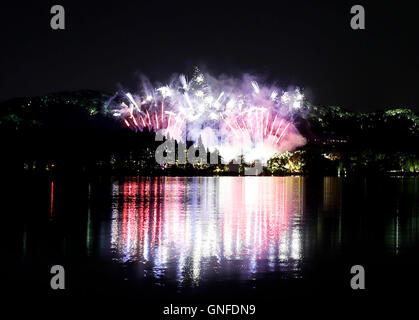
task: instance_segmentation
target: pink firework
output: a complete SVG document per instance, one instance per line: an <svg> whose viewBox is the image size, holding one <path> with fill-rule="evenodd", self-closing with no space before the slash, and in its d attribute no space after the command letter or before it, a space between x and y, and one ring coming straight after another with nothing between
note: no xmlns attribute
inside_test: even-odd
<svg viewBox="0 0 419 320"><path fill-rule="evenodd" d="M292 122L294 116L303 104L303 96L298 89L291 91L283 91L269 86L260 86L252 76L243 76L243 79L234 79L228 78L216 79L197 70L190 81L183 75L174 78L169 85L163 86L156 89L151 86L149 81L143 81L142 93L137 95L124 93L119 97L118 102L112 101L113 115L122 118L126 126L133 130L141 131L146 130L155 132L160 131L168 138L177 140L178 142L187 140L197 144L200 140L205 147L211 150L217 149L222 157L226 160L231 160L243 156L248 161L258 160L265 163L276 153L292 150L305 143Z"/></svg>

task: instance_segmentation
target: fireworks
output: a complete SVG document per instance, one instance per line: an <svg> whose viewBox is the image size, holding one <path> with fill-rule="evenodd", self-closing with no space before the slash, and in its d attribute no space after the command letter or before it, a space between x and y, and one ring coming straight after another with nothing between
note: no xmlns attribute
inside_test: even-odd
<svg viewBox="0 0 419 320"><path fill-rule="evenodd" d="M160 130L166 138L184 142L191 141L195 144L202 143L206 149L212 151L216 149L225 161L236 159L240 156L244 156L244 160L250 162L257 160L265 164L274 154L292 150L306 142L292 123L293 116L302 105L304 97L300 90L282 91L278 88L274 88L260 85L253 76L245 75L242 79L220 78L214 78L196 69L193 77L189 80L184 74L175 78L167 85L154 88L147 79L143 79L141 94L122 93L119 97L112 100L110 105L114 116L121 118L124 124L131 129L141 131L146 130L156 132Z"/></svg>

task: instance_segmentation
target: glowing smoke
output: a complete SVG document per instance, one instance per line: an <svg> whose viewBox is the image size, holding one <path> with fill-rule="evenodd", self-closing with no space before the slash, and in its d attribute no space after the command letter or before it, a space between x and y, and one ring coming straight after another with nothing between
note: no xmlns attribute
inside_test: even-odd
<svg viewBox="0 0 419 320"><path fill-rule="evenodd" d="M256 160L266 163L274 154L292 150L304 144L305 140L298 132L293 123L293 116L302 105L304 97L298 88L290 91L284 91L271 86L264 86L257 82L256 77L245 75L240 79L223 77L215 78L196 70L191 80L184 75L180 75L172 79L169 84L155 88L151 84L146 78L142 78L141 92L139 94L123 93L116 99L112 100L110 106L115 117L120 117L126 126L139 131L148 130L156 132L161 129L166 137L180 141L191 141L196 145L200 141L210 151L217 149L224 161L229 161L243 155L246 162L252 162Z"/></svg>

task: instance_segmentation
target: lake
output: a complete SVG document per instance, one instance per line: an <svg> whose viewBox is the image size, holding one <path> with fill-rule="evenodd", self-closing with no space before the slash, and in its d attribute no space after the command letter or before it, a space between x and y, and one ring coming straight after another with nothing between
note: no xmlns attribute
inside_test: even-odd
<svg viewBox="0 0 419 320"><path fill-rule="evenodd" d="M354 265L361 265L365 268L367 293L385 296L398 294L411 284L419 283L417 274L419 239L418 178L382 177L352 179L332 177L311 178L295 176L291 177L167 177L79 178L33 179L20 186L15 208L16 216L10 237L15 241L15 255L21 280L26 286L28 294L36 294L40 290L50 296L49 279L51 265L63 265L66 271L66 294L72 296L137 296L171 302L175 299L227 299L234 297L258 301L280 297L333 297L335 293L352 296L350 267Z"/></svg>

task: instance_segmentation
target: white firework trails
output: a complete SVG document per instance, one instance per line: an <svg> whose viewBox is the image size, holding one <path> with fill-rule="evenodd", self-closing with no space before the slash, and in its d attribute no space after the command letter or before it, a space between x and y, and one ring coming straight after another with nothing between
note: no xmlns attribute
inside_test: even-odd
<svg viewBox="0 0 419 320"><path fill-rule="evenodd" d="M204 147L210 151L218 150L224 161L229 161L242 156L247 163L257 160L265 164L275 153L280 153L291 150L305 143L305 139L300 135L292 122L293 116L302 105L304 97L298 88L290 91L284 91L274 87L261 86L253 76L245 75L240 79L224 77L214 78L197 70L190 80L182 74L174 78L169 85L159 86L155 89L146 78L142 79L141 94L123 93L114 98L110 105L113 115L122 119L127 127L140 131L146 130L155 132L162 130L163 135L169 139L174 139L179 142L192 141L195 145L202 143Z"/></svg>

